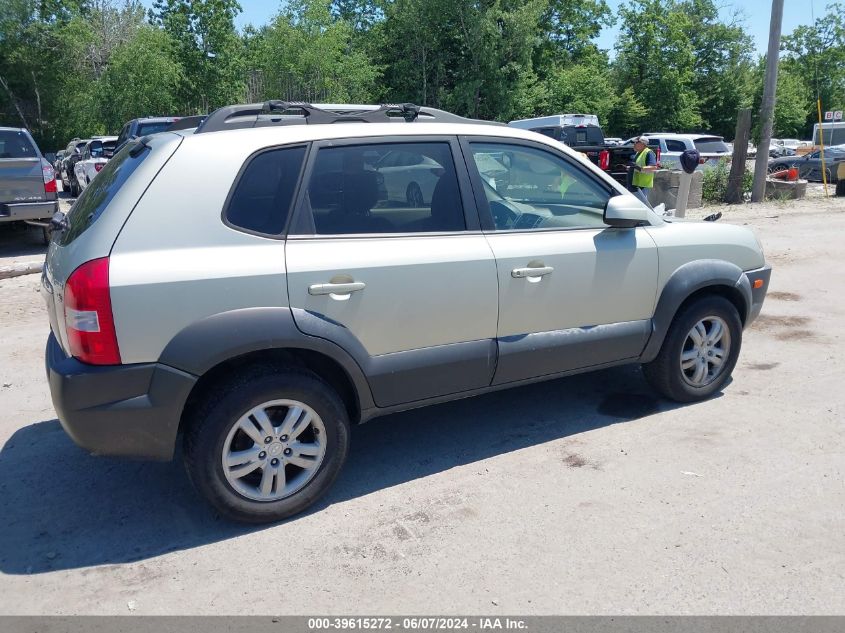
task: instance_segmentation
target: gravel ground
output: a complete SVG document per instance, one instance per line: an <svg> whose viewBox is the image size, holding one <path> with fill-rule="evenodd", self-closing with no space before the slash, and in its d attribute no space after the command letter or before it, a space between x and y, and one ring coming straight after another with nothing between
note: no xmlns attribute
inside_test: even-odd
<svg viewBox="0 0 845 633"><path fill-rule="evenodd" d="M331 494L310 513L280 525L262 528L236 527L217 518L193 493L179 464L154 464L90 457L72 444L56 420L43 374L43 346L48 330L35 274L0 282L0 509L0 614L313 614L317 613L690 614L845 614L845 479L843 359L845 199L815 199L723 209L726 220L752 225L761 238L774 271L769 296L759 321L745 333L744 349L731 383L718 398L687 407L656 400L635 368L619 368L382 418L355 430L350 460Z"/></svg>

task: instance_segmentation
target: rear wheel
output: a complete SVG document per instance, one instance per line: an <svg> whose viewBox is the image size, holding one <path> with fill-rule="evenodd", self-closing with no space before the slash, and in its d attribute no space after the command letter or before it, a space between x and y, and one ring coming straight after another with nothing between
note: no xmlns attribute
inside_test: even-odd
<svg viewBox="0 0 845 633"><path fill-rule="evenodd" d="M207 402L196 411L185 436L184 451L187 471L195 487L222 515L237 521L260 523L277 521L301 512L317 500L331 486L346 458L349 442L349 422L346 410L336 392L314 374L292 370L281 371L271 367L258 367L241 375L238 379L215 390Z"/></svg>
<svg viewBox="0 0 845 633"><path fill-rule="evenodd" d="M651 362L643 365L644 374L651 385L665 397L681 402L690 402L704 399L721 389L729 378L736 364L741 345L742 325L738 312L731 302L720 296L707 296L694 301L678 314L669 329L658 356Z"/></svg>

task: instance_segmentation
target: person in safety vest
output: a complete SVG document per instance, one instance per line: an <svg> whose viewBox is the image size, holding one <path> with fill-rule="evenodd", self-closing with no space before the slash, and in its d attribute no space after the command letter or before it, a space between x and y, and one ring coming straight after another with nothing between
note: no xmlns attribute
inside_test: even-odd
<svg viewBox="0 0 845 633"><path fill-rule="evenodd" d="M630 190L648 205L648 196L653 185L654 177L653 172L658 169L657 164L656 155L648 146L648 138L641 136L635 140L634 147L635 154L629 167L631 171Z"/></svg>

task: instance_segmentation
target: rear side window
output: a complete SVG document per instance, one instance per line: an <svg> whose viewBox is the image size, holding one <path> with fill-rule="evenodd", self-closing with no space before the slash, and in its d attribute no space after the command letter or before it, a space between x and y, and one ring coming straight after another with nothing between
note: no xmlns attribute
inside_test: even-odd
<svg viewBox="0 0 845 633"><path fill-rule="evenodd" d="M5 158L35 158L37 155L35 148L27 136L23 131L5 130L0 130L0 159Z"/></svg>
<svg viewBox="0 0 845 633"><path fill-rule="evenodd" d="M72 242L89 228L102 214L120 188L150 153L147 148L133 156L131 151L138 143L132 142L114 158L109 161L86 188L68 213L67 217L68 229L58 233L56 239L60 245L66 245Z"/></svg>
<svg viewBox="0 0 845 633"><path fill-rule="evenodd" d="M724 153L729 152L729 150L724 142L721 138L716 137L712 138L703 138L695 140L694 143L695 147L701 152L708 153Z"/></svg>
<svg viewBox="0 0 845 633"><path fill-rule="evenodd" d="M246 166L231 197L225 213L225 219L231 226L251 232L269 235L278 235L284 230L305 153L305 146L270 150L253 157Z"/></svg>
<svg viewBox="0 0 845 633"><path fill-rule="evenodd" d="M668 139L665 141L666 145L667 151L672 152L683 152L687 150L686 144L683 141Z"/></svg>

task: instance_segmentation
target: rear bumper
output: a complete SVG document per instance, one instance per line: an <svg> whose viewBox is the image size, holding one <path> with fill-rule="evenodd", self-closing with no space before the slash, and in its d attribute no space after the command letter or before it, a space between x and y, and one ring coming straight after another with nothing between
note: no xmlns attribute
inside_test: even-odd
<svg viewBox="0 0 845 633"><path fill-rule="evenodd" d="M770 265L766 265L761 268L744 272L750 283L752 299L751 304L745 326L747 327L759 316L765 297L767 293L772 269ZM755 282L762 281L760 287L755 288Z"/></svg>
<svg viewBox="0 0 845 633"><path fill-rule="evenodd" d="M27 203L0 203L0 222L26 221L35 220L42 220L49 221L58 209L58 200L49 200L51 201Z"/></svg>
<svg viewBox="0 0 845 633"><path fill-rule="evenodd" d="M46 349L46 368L53 403L62 426L76 444L94 454L132 457L164 461L172 459L181 414L196 377L164 365L154 363L112 366L92 366L66 356L51 332Z"/></svg>

